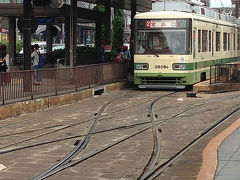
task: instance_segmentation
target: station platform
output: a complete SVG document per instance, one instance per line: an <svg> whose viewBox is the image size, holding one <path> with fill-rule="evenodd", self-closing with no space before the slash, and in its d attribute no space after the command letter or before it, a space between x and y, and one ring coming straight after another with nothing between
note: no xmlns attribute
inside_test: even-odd
<svg viewBox="0 0 240 180"><path fill-rule="evenodd" d="M210 85L210 81L208 80L206 81L205 81L198 83L193 86L193 91L195 92L199 92L214 93L227 92L240 90L240 83L215 83Z"/></svg>
<svg viewBox="0 0 240 180"><path fill-rule="evenodd" d="M240 140L239 142L240 136L240 119L239 119L235 122L229 127L213 138L208 144L205 148L203 152L203 158L202 167L198 175L198 180L239 180L240 178L240 174L239 170L240 166Z"/></svg>

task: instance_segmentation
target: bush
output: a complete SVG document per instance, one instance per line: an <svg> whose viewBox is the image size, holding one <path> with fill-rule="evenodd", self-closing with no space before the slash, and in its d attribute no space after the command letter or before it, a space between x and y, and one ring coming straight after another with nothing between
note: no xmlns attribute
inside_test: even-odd
<svg viewBox="0 0 240 180"><path fill-rule="evenodd" d="M21 50L22 50L23 46L23 41L22 40L18 40L16 43L16 52L18 55Z"/></svg>
<svg viewBox="0 0 240 180"><path fill-rule="evenodd" d="M8 46L9 42L7 41L0 41L0 44L5 44L7 49L6 50L8 53Z"/></svg>

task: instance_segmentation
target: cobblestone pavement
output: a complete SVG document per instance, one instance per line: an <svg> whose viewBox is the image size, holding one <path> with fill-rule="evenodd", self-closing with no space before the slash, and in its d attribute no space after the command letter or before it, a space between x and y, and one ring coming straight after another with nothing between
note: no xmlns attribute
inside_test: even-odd
<svg viewBox="0 0 240 180"><path fill-rule="evenodd" d="M0 171L0 180L19 180L31 179L59 160L76 146L73 145L77 140L82 139L93 122L94 115L103 104L110 100L120 97L111 103L103 113L95 129L95 133L91 135L91 139L88 145L75 159L75 160L85 156L90 153L99 149L145 127L149 126L148 107L149 103L157 97L161 95L169 93L165 91L142 91L124 90L109 93L79 102L19 116L0 121L0 152L4 150L36 144L34 147L16 151L4 154L0 154L0 164L6 165L6 169ZM235 107L239 105L239 97L231 98L202 105L196 106L196 105L204 102L230 96L236 96L238 92L227 93L223 94L198 94L198 98L186 98L186 92L182 91L168 97L163 98L154 106L158 121L168 118L177 113L191 107L195 107L159 124L159 129L162 128L161 139L161 151L159 164L164 162L187 144L206 128ZM152 134L152 130L150 129L142 133L137 135L73 167L67 169L47 179L54 180L64 179L69 180L92 180L96 179L103 180L112 179L133 180L139 177L148 162L153 150ZM189 151L166 171L157 178L159 179L195 179L198 172L201 166L201 151L205 146L211 137L205 139L198 145ZM222 126L218 128L219 132L233 122L240 114L236 114L226 123ZM43 145L36 145L43 142L49 142ZM59 139L59 141L50 143L50 141ZM70 139L60 141L61 138L68 138ZM214 136L217 131L211 134Z"/></svg>

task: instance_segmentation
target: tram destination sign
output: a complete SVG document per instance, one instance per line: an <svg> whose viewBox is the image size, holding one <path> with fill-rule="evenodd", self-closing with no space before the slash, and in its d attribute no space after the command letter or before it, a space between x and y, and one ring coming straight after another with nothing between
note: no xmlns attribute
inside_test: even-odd
<svg viewBox="0 0 240 180"><path fill-rule="evenodd" d="M145 27L148 28L176 28L177 26L177 20L146 20L145 23Z"/></svg>

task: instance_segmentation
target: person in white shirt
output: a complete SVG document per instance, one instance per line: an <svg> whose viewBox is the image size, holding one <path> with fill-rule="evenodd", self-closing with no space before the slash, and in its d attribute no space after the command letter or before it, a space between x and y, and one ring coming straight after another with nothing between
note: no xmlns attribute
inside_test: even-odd
<svg viewBox="0 0 240 180"><path fill-rule="evenodd" d="M40 68L38 64L39 60L40 53L39 50L39 46L38 44L34 44L33 47L33 52L31 53L32 63L32 67L35 71L35 75L34 82L35 85L40 85L41 79L39 71Z"/></svg>

